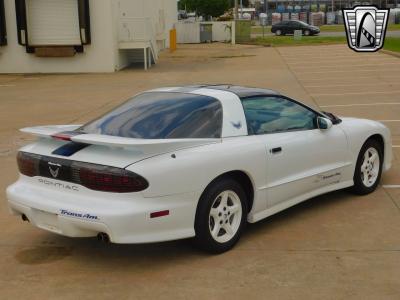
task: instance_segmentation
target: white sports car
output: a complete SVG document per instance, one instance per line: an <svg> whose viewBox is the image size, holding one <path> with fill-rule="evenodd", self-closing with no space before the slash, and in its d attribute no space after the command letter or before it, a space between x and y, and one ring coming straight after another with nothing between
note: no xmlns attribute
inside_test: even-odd
<svg viewBox="0 0 400 300"><path fill-rule="evenodd" d="M141 93L110 112L85 125L46 126L26 128L21 131L39 136L37 141L20 149L18 154L19 180L6 189L11 212L40 228L70 237L86 237L97 236L102 240L117 243L146 243L194 237L194 241L204 249L219 253L230 249L238 240L247 222L256 222L298 203L321 194L348 187L359 194L368 194L376 189L382 173L390 168L392 156L391 136L387 127L375 121L351 118L338 118L331 113L320 112L271 90L227 85L204 85L158 89Z"/></svg>

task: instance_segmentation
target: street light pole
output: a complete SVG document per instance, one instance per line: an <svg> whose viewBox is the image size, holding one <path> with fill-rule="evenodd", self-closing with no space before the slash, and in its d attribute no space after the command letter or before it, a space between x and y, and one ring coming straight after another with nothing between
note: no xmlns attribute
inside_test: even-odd
<svg viewBox="0 0 400 300"><path fill-rule="evenodd" d="M238 18L238 0L233 0L235 1L234 16L235 20L239 19Z"/></svg>

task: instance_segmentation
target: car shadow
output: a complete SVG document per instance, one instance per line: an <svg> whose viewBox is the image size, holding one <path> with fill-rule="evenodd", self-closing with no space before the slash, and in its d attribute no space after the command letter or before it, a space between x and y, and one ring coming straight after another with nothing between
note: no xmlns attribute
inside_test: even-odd
<svg viewBox="0 0 400 300"><path fill-rule="evenodd" d="M249 239L253 238L253 236L258 234L262 231L264 233L272 231L288 223L300 215L312 213L312 211L329 210L334 206L340 205L340 202L345 202L349 200L349 197L354 196L346 189L342 189L344 190L335 191L309 199L273 215L255 223L249 223L246 229L246 233L243 235L244 239Z"/></svg>
<svg viewBox="0 0 400 300"><path fill-rule="evenodd" d="M209 254L196 249L190 239L167 242L147 244L106 244L98 241L97 238L69 238L52 234L44 231L38 236L43 239L34 245L36 246L21 249L15 254L15 258L19 263L29 265L36 265L52 263L60 260L69 259L76 262L83 262L88 268L91 264L97 268L121 268L138 269L151 267L152 268L162 268L167 267L172 264L180 263L201 261L210 258ZM283 226L297 216L305 213L309 213L315 210L328 210L334 205L349 200L349 193L345 191L338 191L316 197L301 203L259 222L253 224L249 224L242 238L242 243L250 243L257 240L260 236L274 231Z"/></svg>

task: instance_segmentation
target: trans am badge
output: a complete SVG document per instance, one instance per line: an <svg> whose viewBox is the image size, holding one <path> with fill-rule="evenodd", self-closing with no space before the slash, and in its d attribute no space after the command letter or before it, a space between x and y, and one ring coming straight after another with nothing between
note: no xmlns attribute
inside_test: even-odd
<svg viewBox="0 0 400 300"><path fill-rule="evenodd" d="M343 13L345 24L348 44L350 48L358 52L373 52L377 51L383 47L387 25L387 22L389 13L389 9L379 9L374 6L356 6L352 9L343 9Z"/></svg>

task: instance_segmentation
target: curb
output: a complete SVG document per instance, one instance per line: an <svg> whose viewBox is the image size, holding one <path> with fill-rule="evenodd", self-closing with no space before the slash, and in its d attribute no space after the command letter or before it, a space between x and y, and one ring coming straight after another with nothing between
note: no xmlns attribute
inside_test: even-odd
<svg viewBox="0 0 400 300"><path fill-rule="evenodd" d="M381 49L381 52L395 57L400 58L400 53L398 52L396 52L388 50L383 49L382 51Z"/></svg>

